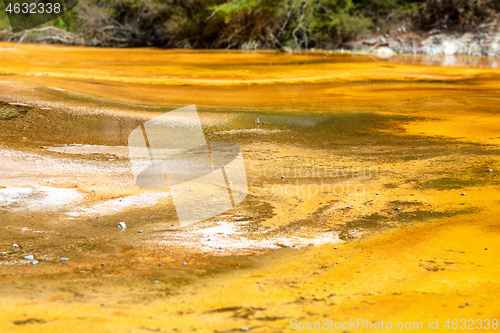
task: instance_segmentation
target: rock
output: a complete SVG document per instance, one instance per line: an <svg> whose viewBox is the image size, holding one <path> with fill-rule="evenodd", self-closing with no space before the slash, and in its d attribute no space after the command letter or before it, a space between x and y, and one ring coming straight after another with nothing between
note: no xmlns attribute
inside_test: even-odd
<svg viewBox="0 0 500 333"><path fill-rule="evenodd" d="M488 172L493 172L493 169L488 169Z"/></svg>
<svg viewBox="0 0 500 333"><path fill-rule="evenodd" d="M248 328L246 327L242 327L240 330L243 332L248 332Z"/></svg>
<svg viewBox="0 0 500 333"><path fill-rule="evenodd" d="M471 306L472 304L469 302L466 303L467 306Z"/></svg>
<svg viewBox="0 0 500 333"><path fill-rule="evenodd" d="M31 264L34 265L38 264L39 262L36 260L32 260Z"/></svg>
<svg viewBox="0 0 500 333"><path fill-rule="evenodd" d="M396 207L396 208L394 209L398 211L402 209L398 207Z"/></svg>
<svg viewBox="0 0 500 333"><path fill-rule="evenodd" d="M187 266L187 261L186 263L185 261L181 264L185 266L186 264Z"/></svg>
<svg viewBox="0 0 500 333"><path fill-rule="evenodd" d="M34 258L34 256L32 255L27 255L29 256L25 256L24 259L27 260L33 260Z"/></svg>
<svg viewBox="0 0 500 333"><path fill-rule="evenodd" d="M61 261L69 261L69 258L64 257L59 260Z"/></svg>
<svg viewBox="0 0 500 333"><path fill-rule="evenodd" d="M160 283L159 282L158 280L155 280L151 283L156 284Z"/></svg>
<svg viewBox="0 0 500 333"><path fill-rule="evenodd" d="M143 233L143 231L142 230L138 230L138 233Z"/></svg>
<svg viewBox="0 0 500 333"><path fill-rule="evenodd" d="M127 228L125 222L120 222L118 225L119 228L123 228L123 229Z"/></svg>
<svg viewBox="0 0 500 333"><path fill-rule="evenodd" d="M352 209L352 207L351 206L347 206L347 209Z"/></svg>
<svg viewBox="0 0 500 333"><path fill-rule="evenodd" d="M467 193L462 193L461 196L465 196L466 194Z"/></svg>
<svg viewBox="0 0 500 333"><path fill-rule="evenodd" d="M376 54L381 57L389 57L395 55L396 53L392 48L386 47L379 47L373 52Z"/></svg>
<svg viewBox="0 0 500 333"><path fill-rule="evenodd" d="M17 244L13 244L13 247L18 248L20 246Z"/></svg>

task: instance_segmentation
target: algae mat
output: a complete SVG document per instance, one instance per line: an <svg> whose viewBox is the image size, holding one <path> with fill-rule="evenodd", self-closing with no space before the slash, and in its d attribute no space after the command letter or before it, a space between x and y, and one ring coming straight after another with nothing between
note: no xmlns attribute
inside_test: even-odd
<svg viewBox="0 0 500 333"><path fill-rule="evenodd" d="M500 295L499 158L500 128L499 113L500 72L495 61L479 58L397 56L388 58L315 51L309 54L289 55L273 52L238 52L138 49L105 49L0 43L0 219L2 228L0 266L0 332L96 331L101 332L237 332L285 332L301 329L360 332L400 330L427 331L437 326L440 332L462 327L493 332L500 316ZM159 114L196 103L207 140L233 142L242 148L250 193L241 204L221 215L188 227L179 227L169 192L142 190L133 183L126 140L133 129ZM39 264L23 258L32 254ZM128 225L125 230L116 227L122 221Z"/></svg>

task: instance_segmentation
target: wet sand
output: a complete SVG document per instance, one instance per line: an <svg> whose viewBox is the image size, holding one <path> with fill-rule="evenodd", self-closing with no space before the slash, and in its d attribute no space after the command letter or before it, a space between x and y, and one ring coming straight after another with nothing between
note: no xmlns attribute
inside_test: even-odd
<svg viewBox="0 0 500 333"><path fill-rule="evenodd" d="M37 331L168 332L232 332L245 327L256 332L290 332L290 319L306 321L364 319L370 321L422 321L426 330L429 320L500 318L499 247L499 163L500 123L497 119L500 69L489 68L487 59L450 58L396 57L388 59L357 55L316 52L308 55L287 55L271 52L248 53L199 51L126 50L29 45L0 44L0 173L0 216L3 235L0 239L1 331ZM169 193L139 189L134 183L128 159L127 136L143 122L165 112L196 103L207 140L237 143L243 151L249 184L249 194L242 204L215 218L181 229ZM40 263L32 265L23 256L33 254ZM122 220L128 225L124 231L116 227Z"/></svg>

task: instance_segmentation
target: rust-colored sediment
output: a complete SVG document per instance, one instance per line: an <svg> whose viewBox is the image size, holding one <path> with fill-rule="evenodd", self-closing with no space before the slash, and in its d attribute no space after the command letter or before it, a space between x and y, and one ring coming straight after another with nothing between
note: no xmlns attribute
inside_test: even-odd
<svg viewBox="0 0 500 333"><path fill-rule="evenodd" d="M489 68L487 59L475 59L473 67L460 66L469 58L428 58L405 56L384 59L368 56L317 52L306 55L288 55L272 52L253 53L141 49L102 49L2 43L0 47L0 165L1 222L0 252L0 331L25 332L93 331L106 332L178 331L219 332L240 331L244 326L253 332L289 332L291 319L306 321L364 319L369 321L420 322L427 331L429 318L443 325L447 319L499 319L500 282L499 171L500 125L498 111L500 69ZM171 109L192 104L197 106L208 140L236 142L242 149L248 173L249 195L242 204L222 215L188 228L178 228L173 206L166 193L137 189L130 174L126 146L129 133L142 122ZM40 262L36 266L22 259L30 253ZM125 231L115 227L121 221L128 223ZM454 62L456 66L441 66L437 61Z"/></svg>

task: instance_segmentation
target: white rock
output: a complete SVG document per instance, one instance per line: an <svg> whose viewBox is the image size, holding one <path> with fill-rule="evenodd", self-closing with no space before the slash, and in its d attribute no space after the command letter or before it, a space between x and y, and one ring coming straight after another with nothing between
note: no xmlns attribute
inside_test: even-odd
<svg viewBox="0 0 500 333"><path fill-rule="evenodd" d="M121 228L125 229L126 227L126 226L125 222L120 222L118 226L120 228Z"/></svg>
<svg viewBox="0 0 500 333"><path fill-rule="evenodd" d="M34 258L34 256L32 255L27 255L29 256L25 256L24 259L27 260L33 260Z"/></svg>
<svg viewBox="0 0 500 333"><path fill-rule="evenodd" d="M20 246L17 244L13 244L13 247L18 248Z"/></svg>
<svg viewBox="0 0 500 333"><path fill-rule="evenodd" d="M37 260L34 260L30 263L33 265L35 265L39 263Z"/></svg>

